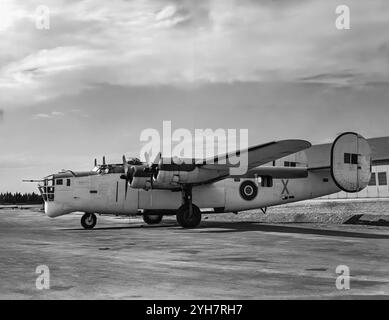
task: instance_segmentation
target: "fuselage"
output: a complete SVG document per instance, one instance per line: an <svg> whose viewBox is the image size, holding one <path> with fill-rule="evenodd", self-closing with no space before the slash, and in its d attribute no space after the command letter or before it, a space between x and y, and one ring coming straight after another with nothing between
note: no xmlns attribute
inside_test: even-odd
<svg viewBox="0 0 389 320"><path fill-rule="evenodd" d="M77 211L107 214L135 215L144 210L172 210L172 214L182 204L181 192L174 190L162 190L154 189L148 190L128 188L127 195L125 191L125 181L120 178L120 173L97 174L93 171L84 173L72 173L68 172L60 173L47 177L45 181L48 193L44 193L46 214L50 217L55 217ZM193 201L199 208L216 209L215 212L223 212L240 211L277 205L309 199L338 192L340 190L333 181L329 169L317 172L310 172L306 178L292 179L272 179L272 186L262 185L260 179L232 179L228 178L211 184L193 186ZM244 181L251 181L257 185L258 191L254 199L248 201L241 196L240 187Z"/></svg>

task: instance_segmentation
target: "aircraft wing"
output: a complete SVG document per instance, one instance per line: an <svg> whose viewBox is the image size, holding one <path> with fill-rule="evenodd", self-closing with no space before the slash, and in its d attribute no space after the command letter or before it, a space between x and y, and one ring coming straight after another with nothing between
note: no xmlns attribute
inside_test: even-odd
<svg viewBox="0 0 389 320"><path fill-rule="evenodd" d="M269 176L276 179L291 179L306 178L308 175L308 169L303 167L298 167L294 168L288 167L279 167L264 166L256 168L250 170L244 175L238 176L241 178L255 178L261 176ZM234 177L233 175L229 177Z"/></svg>
<svg viewBox="0 0 389 320"><path fill-rule="evenodd" d="M180 185L198 185L211 183L231 177L253 178L260 176L268 176L281 179L289 178L290 179L307 177L307 168L261 167L262 165L298 152L311 147L310 143L304 140L282 140L259 145L229 153L206 159L192 159L171 163L166 163L161 157L150 166L140 166L135 170L125 170L126 174L125 177L132 187L146 187L147 180L151 177L152 187L158 189L175 189L180 188ZM229 169L239 167L237 171Z"/></svg>
<svg viewBox="0 0 389 320"><path fill-rule="evenodd" d="M295 153L311 147L311 145L308 141L302 140L281 140L255 146L242 150L202 160L196 164L201 164L202 168L219 170L222 169L226 169L239 166L239 158L244 161L245 156L247 159L247 168L248 170Z"/></svg>

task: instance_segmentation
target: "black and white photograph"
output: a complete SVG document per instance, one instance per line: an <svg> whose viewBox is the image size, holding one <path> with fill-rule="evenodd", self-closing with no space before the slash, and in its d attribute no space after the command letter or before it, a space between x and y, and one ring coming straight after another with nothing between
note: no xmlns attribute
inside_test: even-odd
<svg viewBox="0 0 389 320"><path fill-rule="evenodd" d="M238 318L249 311L248 303L272 300L389 300L389 2L385 0L83 0L0 0L0 300L123 300L139 308L141 316L149 319L217 317Z"/></svg>

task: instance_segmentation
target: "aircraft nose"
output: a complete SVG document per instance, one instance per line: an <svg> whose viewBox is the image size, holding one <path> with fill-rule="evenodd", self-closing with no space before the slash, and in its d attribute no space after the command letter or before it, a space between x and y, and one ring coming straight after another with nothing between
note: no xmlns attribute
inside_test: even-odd
<svg viewBox="0 0 389 320"><path fill-rule="evenodd" d="M45 204L44 208L45 210L45 214L49 217L53 218L67 213L70 211L66 209L63 204L60 204L53 201L46 201Z"/></svg>

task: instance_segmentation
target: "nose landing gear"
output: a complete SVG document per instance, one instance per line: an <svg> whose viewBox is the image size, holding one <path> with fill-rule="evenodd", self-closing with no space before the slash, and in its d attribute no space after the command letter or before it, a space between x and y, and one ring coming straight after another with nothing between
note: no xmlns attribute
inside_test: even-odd
<svg viewBox="0 0 389 320"><path fill-rule="evenodd" d="M95 214L93 213L86 213L82 216L81 221L81 225L86 229L93 229L97 222L97 218Z"/></svg>

